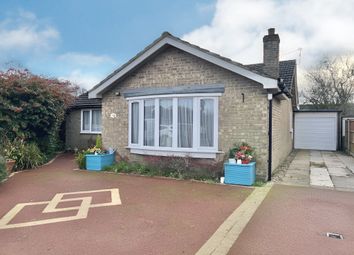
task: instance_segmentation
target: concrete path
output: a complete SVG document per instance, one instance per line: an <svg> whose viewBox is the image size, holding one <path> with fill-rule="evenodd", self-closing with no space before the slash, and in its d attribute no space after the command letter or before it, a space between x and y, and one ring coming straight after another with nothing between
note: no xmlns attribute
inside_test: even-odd
<svg viewBox="0 0 354 255"><path fill-rule="evenodd" d="M318 151L301 150L296 153L296 156L289 166L282 180L282 184L288 184L292 185L321 187L325 188L343 190L350 190L354 191L354 158L340 152Z"/></svg>
<svg viewBox="0 0 354 255"><path fill-rule="evenodd" d="M282 179L282 183L287 184L302 186L309 186L310 184L310 156L308 152L308 151L303 150L297 152L295 157L291 163L286 171L285 175Z"/></svg>

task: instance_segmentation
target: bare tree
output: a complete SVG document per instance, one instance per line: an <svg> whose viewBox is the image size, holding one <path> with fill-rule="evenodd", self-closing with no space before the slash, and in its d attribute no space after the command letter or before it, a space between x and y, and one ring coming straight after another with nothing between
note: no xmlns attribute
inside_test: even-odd
<svg viewBox="0 0 354 255"><path fill-rule="evenodd" d="M79 87L77 91L76 92L76 96L79 96L87 92L87 89L86 89L82 87L78 86Z"/></svg>
<svg viewBox="0 0 354 255"><path fill-rule="evenodd" d="M353 101L354 97L354 64L353 57L346 56L344 57L335 57L331 58L327 57L320 61L317 67L308 72L306 76L310 84L310 86L305 95L306 103L317 105L344 105Z"/></svg>

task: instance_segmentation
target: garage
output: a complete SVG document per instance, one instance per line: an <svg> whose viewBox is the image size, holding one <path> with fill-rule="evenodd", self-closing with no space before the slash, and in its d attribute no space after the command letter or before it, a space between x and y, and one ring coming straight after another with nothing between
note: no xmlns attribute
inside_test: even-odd
<svg viewBox="0 0 354 255"><path fill-rule="evenodd" d="M333 151L337 150L338 140L338 111L298 111L294 113L295 122L294 129L294 149L302 149L325 150Z"/></svg>

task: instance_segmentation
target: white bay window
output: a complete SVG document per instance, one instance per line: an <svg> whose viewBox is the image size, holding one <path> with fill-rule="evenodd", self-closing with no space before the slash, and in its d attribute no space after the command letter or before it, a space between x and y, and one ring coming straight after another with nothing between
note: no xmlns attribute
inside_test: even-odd
<svg viewBox="0 0 354 255"><path fill-rule="evenodd" d="M174 156L180 156L187 155L192 157L209 158L214 158L218 150L218 97L215 95L208 95L202 96L194 94L187 94L183 95L164 95L155 96L128 98L129 106L129 147L132 153L151 155Z"/></svg>

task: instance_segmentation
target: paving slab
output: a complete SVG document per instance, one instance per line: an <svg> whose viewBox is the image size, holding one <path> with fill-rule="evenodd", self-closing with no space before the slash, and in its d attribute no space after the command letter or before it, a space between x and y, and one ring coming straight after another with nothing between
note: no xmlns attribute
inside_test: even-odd
<svg viewBox="0 0 354 255"><path fill-rule="evenodd" d="M326 168L317 168L311 167L310 172L311 172L310 177L310 184L313 186L318 186L332 188L334 187L333 183L328 172Z"/></svg>
<svg viewBox="0 0 354 255"><path fill-rule="evenodd" d="M310 185L331 188L336 188L338 183L338 188L354 189L354 186L351 179L339 178L334 183L334 177L354 177L354 158L339 152L307 150L301 150L296 152L295 158L289 165L288 169L286 170L282 179L282 183L287 184L291 184L305 186Z"/></svg>
<svg viewBox="0 0 354 255"><path fill-rule="evenodd" d="M340 177L336 176L332 176L332 180L336 188L342 189L343 190L347 190L354 191L354 176Z"/></svg>
<svg viewBox="0 0 354 255"><path fill-rule="evenodd" d="M282 178L281 183L288 184L286 185L291 185L308 186L309 184L309 174L310 164L309 160L310 156L309 151L304 151L300 150L302 151L297 151L295 156Z"/></svg>
<svg viewBox="0 0 354 255"><path fill-rule="evenodd" d="M330 176L345 177L351 175L351 172L345 167L328 167L328 171L330 175Z"/></svg>
<svg viewBox="0 0 354 255"><path fill-rule="evenodd" d="M343 153L338 153L337 155L338 157L345 165L352 174L354 174L354 157L347 155L341 154Z"/></svg>

